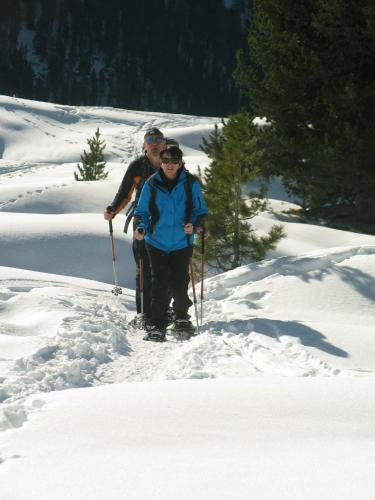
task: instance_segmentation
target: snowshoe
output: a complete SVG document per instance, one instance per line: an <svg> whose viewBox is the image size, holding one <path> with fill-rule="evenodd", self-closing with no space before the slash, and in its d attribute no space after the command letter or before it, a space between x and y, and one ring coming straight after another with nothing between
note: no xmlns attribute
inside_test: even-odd
<svg viewBox="0 0 375 500"><path fill-rule="evenodd" d="M166 341L166 335L165 330L161 329L153 328L149 328L145 337L143 337L143 340L147 341L162 342Z"/></svg>
<svg viewBox="0 0 375 500"><path fill-rule="evenodd" d="M195 328L193 324L188 320L182 319L176 319L171 330L171 333L177 337L179 339L183 340L187 340L192 336L195 334Z"/></svg>
<svg viewBox="0 0 375 500"><path fill-rule="evenodd" d="M194 333L195 329L193 324L189 320L185 319L176 319L174 322L173 326L173 330L176 331L189 331Z"/></svg>

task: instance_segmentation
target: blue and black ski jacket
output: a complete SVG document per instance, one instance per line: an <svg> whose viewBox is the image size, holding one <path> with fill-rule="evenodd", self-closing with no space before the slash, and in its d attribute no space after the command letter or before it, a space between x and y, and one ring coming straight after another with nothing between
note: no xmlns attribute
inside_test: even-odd
<svg viewBox="0 0 375 500"><path fill-rule="evenodd" d="M151 176L144 185L135 212L137 220L137 226L145 231L145 242L167 253L184 248L194 243L194 235L189 236L185 234L183 225L190 222L195 226L199 226L202 219L208 212L199 182L183 167L176 183L170 190L167 186L160 171Z"/></svg>

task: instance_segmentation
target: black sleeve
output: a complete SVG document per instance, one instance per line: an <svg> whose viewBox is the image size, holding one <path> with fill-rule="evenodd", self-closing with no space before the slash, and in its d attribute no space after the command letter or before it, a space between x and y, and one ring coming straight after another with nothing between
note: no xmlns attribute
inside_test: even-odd
<svg viewBox="0 0 375 500"><path fill-rule="evenodd" d="M126 171L122 181L116 194L114 199L111 204L107 207L107 211L113 212L117 214L119 212L128 204L132 196L134 190L136 186L139 182L141 178L141 168L139 158L130 163Z"/></svg>

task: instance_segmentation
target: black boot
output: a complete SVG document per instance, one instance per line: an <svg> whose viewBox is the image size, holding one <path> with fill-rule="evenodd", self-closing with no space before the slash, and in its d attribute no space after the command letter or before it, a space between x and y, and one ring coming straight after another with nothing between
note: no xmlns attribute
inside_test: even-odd
<svg viewBox="0 0 375 500"><path fill-rule="evenodd" d="M195 334L195 328L193 324L187 319L175 319L173 327L173 331L177 336L187 338Z"/></svg>
<svg viewBox="0 0 375 500"><path fill-rule="evenodd" d="M142 339L148 341L162 342L166 341L166 334L165 329L161 328L158 328L154 326L149 326L145 329L147 329L147 335Z"/></svg>

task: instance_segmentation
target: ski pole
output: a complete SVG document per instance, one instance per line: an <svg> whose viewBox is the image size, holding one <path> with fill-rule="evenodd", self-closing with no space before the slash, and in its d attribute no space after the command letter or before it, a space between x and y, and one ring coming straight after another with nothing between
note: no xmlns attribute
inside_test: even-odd
<svg viewBox="0 0 375 500"><path fill-rule="evenodd" d="M109 229L111 242L112 254L112 261L113 273L114 285L115 285L112 291L113 294L117 296L117 295L122 294L122 290L118 283L116 267L115 247L114 245L113 230L112 219L110 219L109 222Z"/></svg>
<svg viewBox="0 0 375 500"><path fill-rule="evenodd" d="M197 301L195 287L195 281L193 268L192 257L189 257L189 265L191 281L192 285L193 297L193 301L195 310L196 322L196 331L198 335L199 333L199 318L198 314Z"/></svg>
<svg viewBox="0 0 375 500"><path fill-rule="evenodd" d="M206 230L203 226L202 228L201 237L201 269L200 267L201 281L200 295L201 305L201 318L200 316L201 326L203 323L203 310L204 288L204 274L205 252L205 238Z"/></svg>

